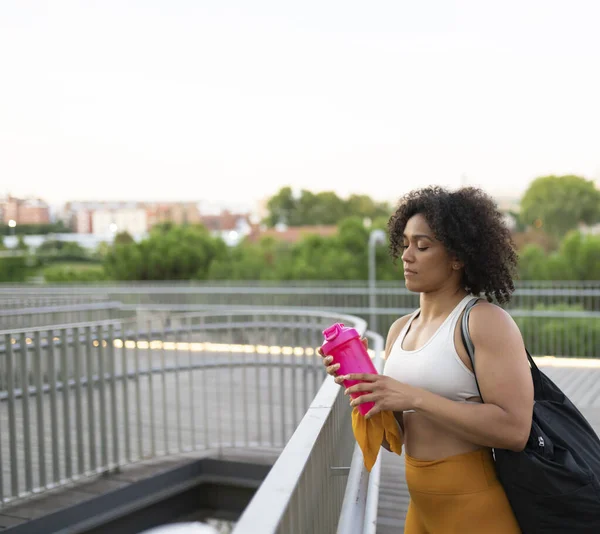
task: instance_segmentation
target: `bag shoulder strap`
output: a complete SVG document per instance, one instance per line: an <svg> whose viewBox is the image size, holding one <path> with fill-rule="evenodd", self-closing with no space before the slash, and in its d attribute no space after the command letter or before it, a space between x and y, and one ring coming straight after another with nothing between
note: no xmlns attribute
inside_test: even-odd
<svg viewBox="0 0 600 534"><path fill-rule="evenodd" d="M482 299L478 298L470 301L465 308L462 318L461 325L461 337L470 359L479 395L483 402L485 402L481 393L475 369L475 349L469 330L469 324L468 322L471 309ZM535 392L542 392L543 385L541 373L528 350L526 349L527 357L530 365Z"/></svg>
<svg viewBox="0 0 600 534"><path fill-rule="evenodd" d="M480 398L484 401L483 397L482 397L475 369L475 348L471 336L470 336L468 320L471 309L478 303L480 299L473 299L467 304L463 313L461 324L461 334L462 340L468 354L472 367L477 388Z"/></svg>

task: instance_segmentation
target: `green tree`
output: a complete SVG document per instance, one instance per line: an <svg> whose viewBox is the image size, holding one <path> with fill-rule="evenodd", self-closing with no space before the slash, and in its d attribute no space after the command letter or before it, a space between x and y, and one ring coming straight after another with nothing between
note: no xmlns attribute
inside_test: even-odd
<svg viewBox="0 0 600 534"><path fill-rule="evenodd" d="M27 278L29 271L25 256L18 256L16 257L0 257L0 282L24 282Z"/></svg>
<svg viewBox="0 0 600 534"><path fill-rule="evenodd" d="M525 246L519 255L519 277L523 280L544 280L548 278L548 259L544 250L538 244L530 244Z"/></svg>
<svg viewBox="0 0 600 534"><path fill-rule="evenodd" d="M348 214L357 216L370 218L372 221L381 218L388 220L392 212L392 208L388 203L375 201L370 197L366 195L352 195L346 201Z"/></svg>
<svg viewBox="0 0 600 534"><path fill-rule="evenodd" d="M342 220L339 224L337 235L338 239L337 246L342 249L351 252L355 257L357 262L362 263L366 263L367 259L369 231L364 225L362 220L358 217L350 217Z"/></svg>
<svg viewBox="0 0 600 534"><path fill-rule="evenodd" d="M139 243L116 243L106 257L104 267L109 276L118 280L174 280L207 279L212 261L226 255L226 246L222 240L212 237L203 226L195 225L176 226L168 225L160 225L153 228L147 238Z"/></svg>
<svg viewBox="0 0 600 534"><path fill-rule="evenodd" d="M39 260L46 262L62 262L66 261L85 262L92 260L90 253L82 246L75 242L71 242L51 239L44 242L34 251Z"/></svg>
<svg viewBox="0 0 600 534"><path fill-rule="evenodd" d="M579 232L571 232L565 237L561 243L559 251L566 273L566 279L577 280L600 280L600 236L589 235L585 235Z"/></svg>
<svg viewBox="0 0 600 534"><path fill-rule="evenodd" d="M600 236L588 235L573 230L560 242L559 249L547 255L539 245L526 245L520 253L519 262L519 277L524 280L600 280Z"/></svg>
<svg viewBox="0 0 600 534"><path fill-rule="evenodd" d="M208 278L216 280L289 280L294 278L293 269L292 246L278 241L271 237L261 239L258 243L244 241L237 246L228 249L224 255L214 260L209 270Z"/></svg>
<svg viewBox="0 0 600 534"><path fill-rule="evenodd" d="M295 206L295 210L288 223L290 226L294 226L316 224L320 224L320 222L316 220L314 210L318 203L318 199L316 195L310 191L306 190L302 190Z"/></svg>
<svg viewBox="0 0 600 534"><path fill-rule="evenodd" d="M338 223L344 216L351 215L347 212L346 203L333 192L329 191L316 193L314 206L309 215L310 219L305 221L304 224L313 224L332 225Z"/></svg>
<svg viewBox="0 0 600 534"><path fill-rule="evenodd" d="M265 220L266 224L272 227L281 222L291 226L318 225L333 225L339 223L342 219L351 216L374 219L383 217L388 219L391 213L391 208L387 203L377 202L366 195L351 195L346 201L330 190L316 193L306 190L301 190L299 195L294 196L291 187L284 187L275 195L269 199L267 206L269 213Z"/></svg>
<svg viewBox="0 0 600 534"><path fill-rule="evenodd" d="M368 276L368 250L369 230L364 225L361 217L348 217L339 222L337 235L330 237L325 237L314 235L307 236L294 247L293 254L293 273L294 279L335 280L366 280ZM377 273L378 279L397 279L399 273L394 268L385 246L377 246L376 253Z"/></svg>
<svg viewBox="0 0 600 534"><path fill-rule="evenodd" d="M559 237L565 235L568 231L576 228L580 223L593 224L600 220L600 192L595 186L594 182L574 175L562 176L552 176L539 177L533 181L521 200L521 209L520 216L523 223L543 228L549 233Z"/></svg>
<svg viewBox="0 0 600 534"><path fill-rule="evenodd" d="M269 214L266 219L266 223L271 227L272 227L281 222L290 225L295 225L295 220L297 208L297 203L290 187L284 187L275 195L268 200L267 207Z"/></svg>
<svg viewBox="0 0 600 534"><path fill-rule="evenodd" d="M0 237L0 282L21 282L25 281L29 273L26 254L22 251L10 250L5 247L3 239Z"/></svg>
<svg viewBox="0 0 600 534"><path fill-rule="evenodd" d="M134 242L133 238L128 232L124 231L116 234L114 241L115 244L130 244Z"/></svg>

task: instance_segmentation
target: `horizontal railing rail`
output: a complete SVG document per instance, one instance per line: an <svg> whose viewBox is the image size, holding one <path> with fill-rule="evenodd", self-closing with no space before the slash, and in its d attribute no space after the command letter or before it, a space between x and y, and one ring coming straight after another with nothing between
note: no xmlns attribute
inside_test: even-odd
<svg viewBox="0 0 600 534"><path fill-rule="evenodd" d="M120 317L123 310L122 302L116 301L97 301L93 302L62 304L47 306L31 306L19 308L12 308L0 309L0 330L26 328L81 321L92 321Z"/></svg>

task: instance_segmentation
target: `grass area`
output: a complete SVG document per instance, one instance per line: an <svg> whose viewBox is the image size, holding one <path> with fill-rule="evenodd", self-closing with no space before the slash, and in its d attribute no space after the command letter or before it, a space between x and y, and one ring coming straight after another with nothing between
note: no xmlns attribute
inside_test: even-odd
<svg viewBox="0 0 600 534"><path fill-rule="evenodd" d="M103 267L100 262L58 262L45 265L36 270L33 276L44 280L48 282L80 282L101 280L105 278Z"/></svg>
<svg viewBox="0 0 600 534"><path fill-rule="evenodd" d="M99 262L58 262L46 265L40 268L39 274L42 274L45 270L50 269L69 269L77 272L91 270L96 270L102 267L102 264Z"/></svg>
<svg viewBox="0 0 600 534"><path fill-rule="evenodd" d="M81 272L91 270L96 270L101 267L101 262L57 262L55 263L48 263L39 267L38 267L31 272L32 276L39 277L43 277L45 272L48 270L70 270L76 272Z"/></svg>

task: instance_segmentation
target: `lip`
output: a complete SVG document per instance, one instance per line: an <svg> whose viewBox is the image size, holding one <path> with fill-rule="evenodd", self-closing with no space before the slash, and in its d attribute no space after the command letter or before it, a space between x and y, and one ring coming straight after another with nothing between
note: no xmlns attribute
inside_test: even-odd
<svg viewBox="0 0 600 534"><path fill-rule="evenodd" d="M407 276L413 276L417 274L416 272L408 269L405 269L404 271L404 275Z"/></svg>

